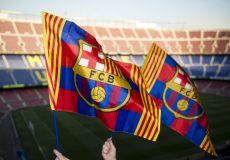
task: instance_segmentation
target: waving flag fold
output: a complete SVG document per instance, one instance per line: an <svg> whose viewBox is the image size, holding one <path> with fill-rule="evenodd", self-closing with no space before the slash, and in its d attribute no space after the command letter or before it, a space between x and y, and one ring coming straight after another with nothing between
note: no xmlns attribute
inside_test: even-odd
<svg viewBox="0 0 230 160"><path fill-rule="evenodd" d="M160 131L160 101L155 97L149 95L146 89L147 88L140 70L137 65L112 60L103 53L101 45L97 42L95 38L84 30L74 23L53 15L43 12L43 32L45 51L46 66L48 77L48 89L50 97L50 105L52 110L70 112L74 112L100 119L111 131L129 133L146 139L155 141Z"/></svg>
<svg viewBox="0 0 230 160"><path fill-rule="evenodd" d="M177 132L202 149L213 156L217 156L217 155L209 137L208 124L207 117L201 104L197 94L197 90L195 86L189 78L189 77L181 67L154 42L151 48L142 68L143 75L147 84L147 89L149 94L153 96L158 96L163 103L161 110L161 121L167 126L173 130Z"/></svg>

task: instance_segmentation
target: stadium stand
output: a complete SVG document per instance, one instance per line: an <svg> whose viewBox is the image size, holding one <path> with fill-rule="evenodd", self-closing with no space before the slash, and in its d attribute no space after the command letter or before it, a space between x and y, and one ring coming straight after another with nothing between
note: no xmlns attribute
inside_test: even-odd
<svg viewBox="0 0 230 160"><path fill-rule="evenodd" d="M102 45L104 52L114 59L134 63L141 67L152 42L155 42L169 53L188 73L193 79L207 79L230 80L230 30L224 30L218 29L214 30L172 29L162 29L150 27L127 26L123 25L120 26L112 25L85 24L79 25L97 38ZM22 106L31 106L33 103L37 105L48 103L46 89L47 83L44 59L44 55L42 35L42 26L40 21L25 20L19 19L9 19L0 18L0 77L0 88L3 89L9 88L3 92L1 90L1 96L2 98L0 103L2 108L7 111L13 107ZM11 88L17 88L34 87L38 86L43 86L46 88L34 89L33 92L25 91L27 93L39 94L36 99L29 100L19 92L24 89L18 89L15 100L8 103L6 98L4 96L6 91L15 95L15 92ZM227 87L222 87L221 92L225 93L229 85L227 82ZM199 85L201 90L207 91L206 87L202 90L203 85ZM2 107L6 102L8 107ZM211 83L220 83L219 82L208 82ZM45 94L46 100L43 99ZM201 80L197 84L201 84ZM223 80L223 85L226 85Z"/></svg>
<svg viewBox="0 0 230 160"><path fill-rule="evenodd" d="M95 36L102 45L104 52L111 58L125 62L134 63L141 67L152 43L155 42L169 53L185 70L193 79L200 93L221 95L230 97L230 34L230 30L218 29L184 29L162 28L139 26L135 24L117 24L113 25L79 23L86 31ZM47 87L47 80L45 67L41 21L29 19L15 19L4 16L0 18L0 118L10 111L26 107L45 106L49 106L49 97ZM9 144L8 138L0 136L0 140L5 139L5 144ZM0 160L2 154L0 144ZM11 133L12 128L9 132L5 132L5 134ZM10 147L10 155L12 151ZM31 117L35 116L32 113ZM24 120L19 118L19 121ZM14 156L19 156L19 154Z"/></svg>

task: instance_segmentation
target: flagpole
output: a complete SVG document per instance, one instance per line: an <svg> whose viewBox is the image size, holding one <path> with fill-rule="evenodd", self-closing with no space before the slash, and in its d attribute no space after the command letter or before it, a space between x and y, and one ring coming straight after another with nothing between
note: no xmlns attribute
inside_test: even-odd
<svg viewBox="0 0 230 160"><path fill-rule="evenodd" d="M60 151L60 147L58 135L57 121L56 118L56 111L52 111L53 115L54 126L55 140L55 145L57 150Z"/></svg>

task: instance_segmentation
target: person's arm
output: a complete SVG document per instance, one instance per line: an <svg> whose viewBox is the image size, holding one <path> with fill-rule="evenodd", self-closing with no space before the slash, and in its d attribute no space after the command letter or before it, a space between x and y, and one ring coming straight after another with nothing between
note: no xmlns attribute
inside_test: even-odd
<svg viewBox="0 0 230 160"><path fill-rule="evenodd" d="M70 160L64 156L58 151L55 149L53 151L56 156L55 160Z"/></svg>
<svg viewBox="0 0 230 160"><path fill-rule="evenodd" d="M106 140L102 148L102 156L104 159L105 160L116 160L116 149L113 143L111 138L109 138L108 140L107 138L107 142Z"/></svg>

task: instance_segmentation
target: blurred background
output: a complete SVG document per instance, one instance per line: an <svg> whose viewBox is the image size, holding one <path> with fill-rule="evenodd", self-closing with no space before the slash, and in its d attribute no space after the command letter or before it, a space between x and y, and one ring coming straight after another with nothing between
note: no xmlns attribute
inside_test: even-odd
<svg viewBox="0 0 230 160"><path fill-rule="evenodd" d="M152 42L156 42L160 46L181 65L194 81L200 94L201 99L207 112L212 140L221 159L230 159L230 107L230 20L230 1L224 0L196 0L192 1L172 0L157 1L153 0L132 1L128 0L107 1L103 0L93 1L52 1L35 1L24 0L18 1L10 0L6 1L0 0L0 124L0 159L7 159L11 160L18 159L55 159L51 149L55 148L52 115L49 109L49 100L47 86L47 77L45 67L41 17L41 12L46 11L75 22L95 37L102 46L105 53L113 59L136 64L141 67ZM114 134L114 142L117 148L117 159L214 159L186 140L162 125L161 133L157 142L151 142L129 135L118 133ZM101 147L106 138L110 136L109 132L98 120L70 113L58 113L57 118L62 152L71 159L101 159Z"/></svg>

